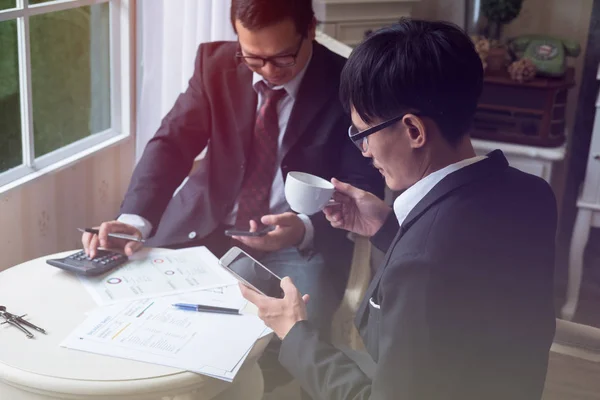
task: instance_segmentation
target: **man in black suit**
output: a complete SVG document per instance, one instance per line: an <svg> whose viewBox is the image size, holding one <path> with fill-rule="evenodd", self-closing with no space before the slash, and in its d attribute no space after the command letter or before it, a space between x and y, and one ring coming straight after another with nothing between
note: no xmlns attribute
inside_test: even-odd
<svg viewBox="0 0 600 400"><path fill-rule="evenodd" d="M259 307L259 314L283 341L279 361L315 399L500 400L532 400L541 398L555 325L553 306L553 265L556 224L556 203L549 185L541 179L511 168L500 150L477 158L467 133L482 87L482 65L468 36L452 24L404 19L398 24L376 32L354 50L342 73L341 96L352 113L350 138L383 174L390 189L405 191L395 200L393 210L373 195L334 179L342 210L324 210L332 226L370 236L373 244L387 253L368 290L355 318L368 353L342 352L321 339L306 318L303 297L287 277L281 283L286 297L274 300L242 287L244 296Z"/></svg>
<svg viewBox="0 0 600 400"><path fill-rule="evenodd" d="M181 94L154 137L149 142L135 170L117 221L103 222L98 235L84 234L82 239L85 250L93 256L98 246L123 248L128 256L140 247L138 243L115 240L106 236L110 231L148 237L147 246L173 248L206 245L218 258L233 245L243 246L277 274L294 278L304 290L313 296L309 317L326 332L347 280L352 247L344 232L332 228L322 213L313 216L299 215L292 212L284 197L284 182L288 171L304 171L328 179L340 175L358 187L383 196L383 180L351 143L342 140L350 120L338 99L339 79L345 60L314 41L316 23L311 0L232 0L231 22L238 35L238 42L219 42L202 44L198 51L194 74L185 93ZM275 225L275 230L262 237L226 237L223 232L230 227L255 231L263 225ZM205 148L207 152L179 192L173 197L174 191L190 173L195 159Z"/></svg>

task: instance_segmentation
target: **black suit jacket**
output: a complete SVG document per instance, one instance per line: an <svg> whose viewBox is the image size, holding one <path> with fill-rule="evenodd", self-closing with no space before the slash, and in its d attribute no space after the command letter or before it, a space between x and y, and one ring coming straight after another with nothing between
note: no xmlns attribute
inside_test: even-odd
<svg viewBox="0 0 600 400"><path fill-rule="evenodd" d="M252 72L234 57L238 47L237 42L215 42L201 45L198 51L194 74L185 93L181 94L154 137L150 140L135 170L120 212L140 215L152 223L154 230L147 245L161 246L191 242L190 233L194 232L195 241L211 233L229 214L237 200L246 168L255 121L257 96L252 86ZM282 144L284 156L279 173L286 177L288 171L302 171L318 175L326 179L335 177L383 197L383 179L347 138L347 129L350 124L349 116L344 113L338 96L340 72L346 60L313 41L313 56L301 83ZM317 250L323 251L327 262L343 265L347 271L351 252L344 234L331 228L322 213L311 217L315 230L314 242ZM190 172L194 159L207 147L207 154L184 187L172 198L173 192Z"/></svg>
<svg viewBox="0 0 600 400"><path fill-rule="evenodd" d="M450 174L434 187L410 213L400 229L393 213L382 228L372 239L374 244L387 252L383 265L378 270L357 313L356 322L366 347L376 366L372 381L342 352L319 340L315 331L305 322L297 323L283 340L280 361L316 399L481 400L532 400L541 398L546 372L549 349L554 335L553 282L554 241L556 228L556 207L553 193L545 181L511 168L500 151L495 151L486 159Z"/></svg>

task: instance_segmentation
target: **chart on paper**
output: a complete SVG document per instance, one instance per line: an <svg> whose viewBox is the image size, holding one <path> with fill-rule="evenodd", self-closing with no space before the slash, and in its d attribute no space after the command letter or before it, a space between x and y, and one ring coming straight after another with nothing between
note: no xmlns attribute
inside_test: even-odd
<svg viewBox="0 0 600 400"><path fill-rule="evenodd" d="M255 315L229 315L184 311L172 307L173 296L154 299L147 299L115 304L94 309L82 324L78 327L61 343L63 347L111 356L164 365L205 374L229 381L232 380L257 339L269 333L268 329Z"/></svg>
<svg viewBox="0 0 600 400"><path fill-rule="evenodd" d="M189 313L181 313L176 310L162 307L157 307L155 302L147 300L133 303L121 312L92 327L85 336L90 339L95 339L106 342L110 342L130 348L164 356L169 355L175 355L186 346L195 335L194 331L190 329L192 322L189 317L196 315Z"/></svg>
<svg viewBox="0 0 600 400"><path fill-rule="evenodd" d="M150 250L145 254L131 257L129 261L121 267L104 275L95 277L80 277L85 287L99 305L103 305L125 300L132 300L172 294L183 293L196 290L216 288L235 283L235 279L220 267L217 259L206 247L196 247L179 250Z"/></svg>

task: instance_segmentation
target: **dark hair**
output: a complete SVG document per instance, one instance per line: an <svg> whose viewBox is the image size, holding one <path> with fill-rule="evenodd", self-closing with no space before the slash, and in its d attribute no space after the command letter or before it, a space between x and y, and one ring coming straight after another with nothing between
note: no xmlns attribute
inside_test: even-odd
<svg viewBox="0 0 600 400"><path fill-rule="evenodd" d="M309 28L314 17L314 11L312 5L312 0L232 0L230 12L231 24L236 32L235 21L239 20L245 28L254 31L267 27L282 21L288 18L294 22L297 32L303 36L307 36Z"/></svg>
<svg viewBox="0 0 600 400"><path fill-rule="evenodd" d="M373 33L352 52L342 72L340 87L340 97L348 113L352 106L366 123L372 123L374 119L387 120L409 111L422 114L434 120L448 142L455 143L468 131L482 88L483 70L481 61L470 38L456 25L446 22L403 19L398 23L381 29Z"/></svg>

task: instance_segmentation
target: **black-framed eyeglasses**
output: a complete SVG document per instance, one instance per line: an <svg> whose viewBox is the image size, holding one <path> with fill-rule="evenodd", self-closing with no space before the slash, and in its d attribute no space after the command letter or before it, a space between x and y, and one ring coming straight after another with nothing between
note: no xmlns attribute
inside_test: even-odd
<svg viewBox="0 0 600 400"><path fill-rule="evenodd" d="M351 125L348 130L348 136L360 151L364 153L368 151L368 136L377 132L395 123L403 118L407 114L403 112L403 114L388 120L359 132L354 125ZM416 115L416 113L412 113Z"/></svg>
<svg viewBox="0 0 600 400"><path fill-rule="evenodd" d="M300 41L296 50L293 54L288 54L269 57L249 56L245 56L241 51L241 50L236 53L235 57L242 60L244 63L253 68L261 68L265 66L267 62L268 62L277 67L282 68L287 68L296 65L296 60L301 48L305 37L301 37Z"/></svg>

